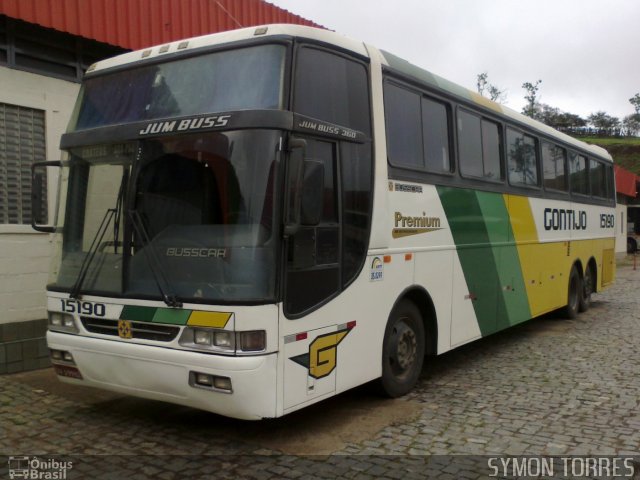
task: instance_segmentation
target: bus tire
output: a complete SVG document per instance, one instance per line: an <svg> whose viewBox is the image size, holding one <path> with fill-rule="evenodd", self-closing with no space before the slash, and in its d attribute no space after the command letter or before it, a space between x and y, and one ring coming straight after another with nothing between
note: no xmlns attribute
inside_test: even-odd
<svg viewBox="0 0 640 480"><path fill-rule="evenodd" d="M582 295L581 292L582 291L580 275L575 265L574 265L569 276L568 287L567 305L563 308L563 315L569 319L574 319L578 316L580 299Z"/></svg>
<svg viewBox="0 0 640 480"><path fill-rule="evenodd" d="M380 386L384 394L392 398L403 396L413 389L418 379L422 369L425 353L425 330L421 315L415 304L407 299L403 299L398 302L391 312L385 331L382 353L382 375L380 379Z"/></svg>
<svg viewBox="0 0 640 480"><path fill-rule="evenodd" d="M582 286L581 293L579 301L579 306L578 308L579 312L584 312L588 310L591 304L591 296L594 291L594 286L596 278L593 267L590 263L586 268L582 282Z"/></svg>

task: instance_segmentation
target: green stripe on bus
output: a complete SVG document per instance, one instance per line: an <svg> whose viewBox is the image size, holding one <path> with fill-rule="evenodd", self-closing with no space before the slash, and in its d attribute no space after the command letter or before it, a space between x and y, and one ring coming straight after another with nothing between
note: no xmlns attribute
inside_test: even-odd
<svg viewBox="0 0 640 480"><path fill-rule="evenodd" d="M125 305L120 315L120 319L134 321L138 321L151 322L153 318L156 313L157 307L149 307L137 306Z"/></svg>
<svg viewBox="0 0 640 480"><path fill-rule="evenodd" d="M473 305L480 330L483 336L529 319L531 315L518 252L515 243L505 199L502 194L454 188L437 187L449 223L469 292L473 297Z"/></svg>
<svg viewBox="0 0 640 480"><path fill-rule="evenodd" d="M444 187L437 188L451 230L467 285L480 330L483 336L487 335L496 331L497 295L495 287L499 282L496 260L494 250L491 246L487 228L476 192L472 190Z"/></svg>
<svg viewBox="0 0 640 480"><path fill-rule="evenodd" d="M191 310L176 309L158 308L156 313L154 316L152 321L155 323L163 323L181 325L186 325L189 318L192 312Z"/></svg>
<svg viewBox="0 0 640 480"><path fill-rule="evenodd" d="M515 243L505 199L502 194L483 192L476 192L482 214L490 241L493 246L494 257L497 261L497 268L499 284L496 285L498 294L497 312L496 317L496 326L497 330L525 321L531 317L523 275L518 253Z"/></svg>

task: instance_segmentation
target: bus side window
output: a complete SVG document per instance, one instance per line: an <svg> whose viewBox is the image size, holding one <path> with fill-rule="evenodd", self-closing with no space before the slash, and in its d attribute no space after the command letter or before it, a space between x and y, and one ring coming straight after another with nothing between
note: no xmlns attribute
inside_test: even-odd
<svg viewBox="0 0 640 480"><path fill-rule="evenodd" d="M482 178L491 181L502 181L504 176L502 172L501 138L501 130L499 125L469 112L460 109L458 113L459 151L460 170L463 176Z"/></svg>
<svg viewBox="0 0 640 480"><path fill-rule="evenodd" d="M569 156L570 172L570 182L571 192L583 195L589 195L589 178L588 174L587 161L586 157L577 154L571 151Z"/></svg>
<svg viewBox="0 0 640 480"><path fill-rule="evenodd" d="M543 180L545 189L566 192L568 191L567 173L567 155L565 149L548 142L542 142L542 153L543 175Z"/></svg>
<svg viewBox="0 0 640 480"><path fill-rule="evenodd" d="M510 185L535 187L539 185L538 179L536 139L531 136L510 128L507 128L507 149L508 161L509 181Z"/></svg>

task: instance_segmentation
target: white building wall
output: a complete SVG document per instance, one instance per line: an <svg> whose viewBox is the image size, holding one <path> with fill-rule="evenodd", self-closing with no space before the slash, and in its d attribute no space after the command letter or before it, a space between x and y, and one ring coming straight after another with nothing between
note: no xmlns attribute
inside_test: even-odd
<svg viewBox="0 0 640 480"><path fill-rule="evenodd" d="M34 232L29 225L6 225L0 225L0 327L6 324L42 319L46 317L45 287L47 282L52 243L52 235ZM0 67L0 102L37 109L45 110L46 142L47 160L60 160L59 144L61 135L66 129L79 88L79 84L26 72ZM53 204L57 186L57 178L50 174L48 187L50 211L53 216Z"/></svg>

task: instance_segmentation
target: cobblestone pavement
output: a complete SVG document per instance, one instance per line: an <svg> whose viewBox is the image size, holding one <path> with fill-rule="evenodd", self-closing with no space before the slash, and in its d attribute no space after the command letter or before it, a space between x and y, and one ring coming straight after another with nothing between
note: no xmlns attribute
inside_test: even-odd
<svg viewBox="0 0 640 480"><path fill-rule="evenodd" d="M382 400L363 387L279 419L256 422L238 421L187 408L59 384L50 370L0 377L0 456L0 479L9 478L7 456L27 456L48 461L51 472L72 461L65 478L126 478L135 479L224 478L488 478L487 456L516 455L553 456L635 456L635 478L640 476L640 274L627 266L619 268L615 287L595 296L591 309L572 321L550 316L535 320L429 360L416 390L402 399Z"/></svg>

